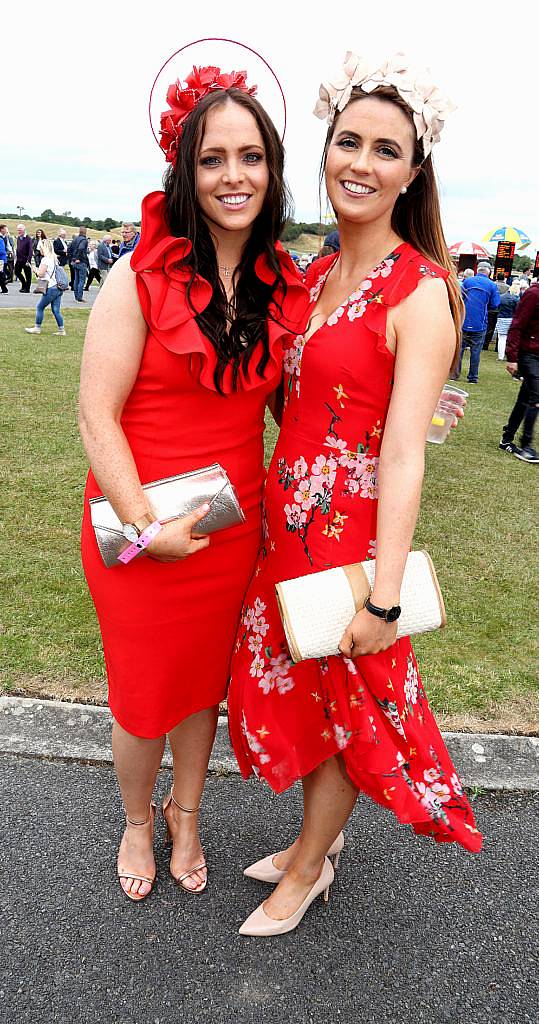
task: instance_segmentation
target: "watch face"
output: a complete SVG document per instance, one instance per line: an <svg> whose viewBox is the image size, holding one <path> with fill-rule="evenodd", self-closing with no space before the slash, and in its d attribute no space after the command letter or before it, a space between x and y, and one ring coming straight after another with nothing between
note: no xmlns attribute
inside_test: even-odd
<svg viewBox="0 0 539 1024"><path fill-rule="evenodd" d="M400 606L395 606L388 610L386 617L386 622L393 622L397 620L401 614L401 610Z"/></svg>
<svg viewBox="0 0 539 1024"><path fill-rule="evenodd" d="M135 543L138 539L139 534L134 525L128 523L123 525L122 530L123 535L126 539L132 543Z"/></svg>

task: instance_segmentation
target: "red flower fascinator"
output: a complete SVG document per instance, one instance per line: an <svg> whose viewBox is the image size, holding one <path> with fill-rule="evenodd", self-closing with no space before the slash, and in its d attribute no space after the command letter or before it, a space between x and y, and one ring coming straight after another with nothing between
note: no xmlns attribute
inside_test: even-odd
<svg viewBox="0 0 539 1024"><path fill-rule="evenodd" d="M168 163L175 163L185 120L204 96L215 90L236 88L250 95L257 95L258 85L249 85L247 79L253 72L259 80L259 71L265 79L264 94L273 86L274 98L278 96L282 104L284 115L282 139L286 128L286 103L282 87L274 71L265 59L254 49L236 41L218 37L213 37L194 41L183 46L169 57L156 76L150 93L149 113L152 132L158 144L165 154ZM222 72L220 67L213 65L204 66L195 65L185 79L179 77L167 87L166 98L168 109L159 113L155 109L152 118L152 99L158 83L157 98L162 87L160 77L170 73L175 64L170 65L177 57L192 47L203 45L202 58L208 42L212 44L212 55L219 60L223 57L227 62L230 55L230 44L243 50L242 60L249 66L249 70Z"/></svg>
<svg viewBox="0 0 539 1024"><path fill-rule="evenodd" d="M166 155L167 162L175 163L178 146L185 120L204 96L213 91L235 88L254 96L257 93L257 85L248 87L246 71L222 73L219 67L193 67L192 73L187 76L183 85L179 78L167 89L167 102L169 109L161 114L160 131L160 145Z"/></svg>

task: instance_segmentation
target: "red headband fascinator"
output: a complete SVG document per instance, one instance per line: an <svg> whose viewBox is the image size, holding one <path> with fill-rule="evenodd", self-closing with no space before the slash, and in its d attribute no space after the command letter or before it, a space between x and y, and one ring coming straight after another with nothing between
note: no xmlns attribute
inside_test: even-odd
<svg viewBox="0 0 539 1024"><path fill-rule="evenodd" d="M286 128L286 101L281 84L275 72L263 56L251 47L237 41L219 37L210 37L191 41L174 52L161 67L155 78L150 92L148 108L151 130L157 143L165 153L167 162L175 164L184 123L191 112L205 95L214 90L236 88L250 95L255 95L259 87L247 85L247 76L254 77L260 82L266 108L275 119L278 106L282 103L282 123L281 138L284 139ZM164 92L163 78L169 81L174 77L173 67L179 63L178 58L191 48L195 48L192 58L196 63L192 71L184 80L183 73L166 90L168 110L160 112L161 103L152 108L153 98ZM203 60L210 43L213 60L229 66L232 62L230 50L231 46L240 47L242 54L241 61L249 70L243 71L221 72L220 67L203 65ZM197 62L196 48L202 48Z"/></svg>
<svg viewBox="0 0 539 1024"><path fill-rule="evenodd" d="M161 113L159 143L166 155L167 162L175 164L177 151L185 120L204 96L213 91L235 88L254 96L258 90L256 85L249 87L247 83L247 73L244 71L224 73L217 67L194 67L192 72L186 77L184 85L178 78L167 90L167 102L169 109Z"/></svg>

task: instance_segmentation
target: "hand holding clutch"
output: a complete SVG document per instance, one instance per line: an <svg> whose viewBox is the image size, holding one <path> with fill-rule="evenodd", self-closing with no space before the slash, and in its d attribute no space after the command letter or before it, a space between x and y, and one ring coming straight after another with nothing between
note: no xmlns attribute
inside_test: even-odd
<svg viewBox="0 0 539 1024"><path fill-rule="evenodd" d="M197 525L206 515L209 509L209 504L204 504L193 512L181 518L165 524L159 533L150 544L147 549L148 556L160 562L171 563L184 559L207 547L210 542L210 538L196 532Z"/></svg>
<svg viewBox="0 0 539 1024"><path fill-rule="evenodd" d="M401 589L401 616L394 622L386 622L371 615L364 606L375 585L376 561L371 560L317 572L276 584L276 596L290 653L294 662L315 658L327 657L341 653L343 640L348 641L348 656L350 656L352 635L359 649L358 654L378 653L366 645L380 643L378 650L386 650L397 638L430 631L443 627L446 620L443 600L432 561L425 551L413 551L408 554ZM374 620L364 626L364 615Z"/></svg>
<svg viewBox="0 0 539 1024"><path fill-rule="evenodd" d="M366 609L362 608L355 615L345 630L339 645L340 652L346 657L353 658L369 654L376 654L387 649L394 644L397 637L398 622L387 622L370 614Z"/></svg>

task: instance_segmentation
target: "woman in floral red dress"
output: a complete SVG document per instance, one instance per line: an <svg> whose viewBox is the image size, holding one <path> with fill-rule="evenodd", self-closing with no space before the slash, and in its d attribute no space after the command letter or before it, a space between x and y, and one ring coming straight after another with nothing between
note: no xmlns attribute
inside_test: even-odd
<svg viewBox="0 0 539 1024"><path fill-rule="evenodd" d="M317 112L331 119L323 158L327 191L339 222L341 252L314 263L309 270L310 305L302 335L289 337L285 347L284 408L281 431L267 479L265 540L247 597L233 660L229 704L230 733L243 775L254 772L279 793L301 778L305 797L302 833L290 849L253 864L246 874L280 884L240 928L241 934L275 934L295 928L313 899L332 885L333 867L327 855L342 848L342 830L362 790L419 833L478 852L482 843L471 809L430 710L409 639L396 640L397 623L360 609L346 630L340 645L342 656L291 664L273 588L278 581L376 556L377 568L371 604L386 611L397 606L406 557L411 545L420 501L426 435L433 410L459 345L461 304L444 241L430 151L445 116L444 101L423 76L412 78L403 61L394 60L377 69L348 54L342 88L322 87Z"/></svg>

